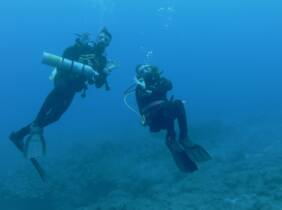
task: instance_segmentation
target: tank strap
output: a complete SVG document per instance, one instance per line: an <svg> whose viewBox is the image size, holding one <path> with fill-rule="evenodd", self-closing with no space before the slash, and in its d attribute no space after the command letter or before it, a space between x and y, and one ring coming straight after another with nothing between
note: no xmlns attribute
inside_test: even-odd
<svg viewBox="0 0 282 210"><path fill-rule="evenodd" d="M155 101L146 106L142 109L142 112L143 114L146 113L150 110L157 107L158 106L159 106L167 102L166 100L157 100L159 101Z"/></svg>
<svg viewBox="0 0 282 210"><path fill-rule="evenodd" d="M86 97L86 91L88 90L88 86L84 83L84 85L81 93L81 97L84 98Z"/></svg>

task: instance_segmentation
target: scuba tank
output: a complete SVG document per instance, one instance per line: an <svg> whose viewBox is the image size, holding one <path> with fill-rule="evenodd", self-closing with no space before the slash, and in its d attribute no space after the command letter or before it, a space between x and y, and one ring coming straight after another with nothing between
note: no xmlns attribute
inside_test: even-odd
<svg viewBox="0 0 282 210"><path fill-rule="evenodd" d="M99 75L91 66L75 61L68 59L52 54L45 52L44 51L42 59L42 63L47 65L50 66L61 69L62 71L69 72L73 72L82 76L83 76L88 79L92 79L98 76Z"/></svg>

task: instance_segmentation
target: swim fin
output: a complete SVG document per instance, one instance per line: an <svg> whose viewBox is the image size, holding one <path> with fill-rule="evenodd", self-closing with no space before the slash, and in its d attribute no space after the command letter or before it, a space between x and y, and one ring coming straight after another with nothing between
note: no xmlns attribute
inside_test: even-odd
<svg viewBox="0 0 282 210"><path fill-rule="evenodd" d="M36 159L37 158L31 158L30 160L32 164L36 170L40 177L43 182L45 181L45 172L44 170ZM23 141L20 140L16 138L15 133L12 133L9 138L10 140L16 147L20 152L24 153L24 145Z"/></svg>
<svg viewBox="0 0 282 210"><path fill-rule="evenodd" d="M198 170L198 168L196 164L186 153L180 146L176 141L169 141L171 142L167 145L169 150L170 150L172 156L175 163L180 170L185 173L191 173L197 170Z"/></svg>
<svg viewBox="0 0 282 210"><path fill-rule="evenodd" d="M28 136L24 145L24 149L23 152L26 159L39 158L45 155L46 151L46 145L45 140L42 134L40 133L33 133Z"/></svg>
<svg viewBox="0 0 282 210"><path fill-rule="evenodd" d="M184 142L180 143L189 158L195 162L200 163L200 162L204 162L212 159L212 158L208 152L201 146L197 144L191 143L193 142L183 143Z"/></svg>

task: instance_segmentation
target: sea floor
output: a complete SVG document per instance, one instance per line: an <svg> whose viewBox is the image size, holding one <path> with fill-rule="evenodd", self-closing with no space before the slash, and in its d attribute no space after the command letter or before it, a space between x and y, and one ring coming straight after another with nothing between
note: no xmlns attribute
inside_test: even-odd
<svg viewBox="0 0 282 210"><path fill-rule="evenodd" d="M36 175L30 164L25 161L19 168L16 173L12 173L2 178L0 189L0 209L7 210L124 210L282 210L282 123L274 122L264 122L250 121L243 124L238 123L231 126L200 126L191 130L191 135L193 139L207 148L213 157L211 161L200 165L200 170L192 174L184 174L178 171L160 135L152 136L146 132L129 135L124 139L115 137L115 140L108 140L92 146L77 145L59 158L48 158L42 162L47 172L47 180L44 184Z"/></svg>

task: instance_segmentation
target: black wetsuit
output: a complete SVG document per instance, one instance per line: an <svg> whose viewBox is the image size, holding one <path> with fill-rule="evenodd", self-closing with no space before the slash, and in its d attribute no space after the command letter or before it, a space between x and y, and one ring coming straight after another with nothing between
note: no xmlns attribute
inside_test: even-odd
<svg viewBox="0 0 282 210"><path fill-rule="evenodd" d="M167 96L167 92L172 89L172 83L165 78L161 77L154 81L149 78L153 82L151 86L150 83L146 82L146 78L144 78L146 85L146 89L139 85L137 86L136 91L136 96L137 102L139 109L141 115L145 117L145 122L150 128L150 132L158 132L161 130L167 130L166 140L166 144L171 153L173 159L177 166L182 172L189 173L196 171L198 168L195 161L189 156L189 152L191 155L191 150L186 150L185 147L189 142L188 133L187 122L185 110L183 102L179 100L168 100ZM179 135L177 140L177 138L174 124L176 119L178 124L179 130Z"/></svg>
<svg viewBox="0 0 282 210"><path fill-rule="evenodd" d="M185 110L182 101L178 100L168 100L167 96L167 92L173 88L171 81L163 77L161 78L150 87L150 86L145 89L138 85L136 89L136 98L140 113L142 115L145 117L146 123L150 128L150 132L158 132L163 129L167 130L167 134L168 140L176 140L176 134L174 125L174 121L177 119L180 131L179 138L183 139L187 137L187 123Z"/></svg>
<svg viewBox="0 0 282 210"><path fill-rule="evenodd" d="M45 100L36 118L33 122L33 124L42 128L43 128L59 120L63 114L69 107L74 97L77 92L85 91L87 88L87 84L94 84L98 88L102 87L103 85L107 85L107 76L103 71L107 63L107 60L102 51L95 47L85 46L80 45L76 43L76 44L66 49L63 54L63 57L71 60L78 61L80 60L81 56L89 55L90 54L95 55L91 61L93 65L92 67L96 70L99 74L98 78L94 81L88 80L82 76L62 71L58 68L57 73L54 79L54 87ZM17 139L22 139L30 133L30 124L21 129L15 133Z"/></svg>

